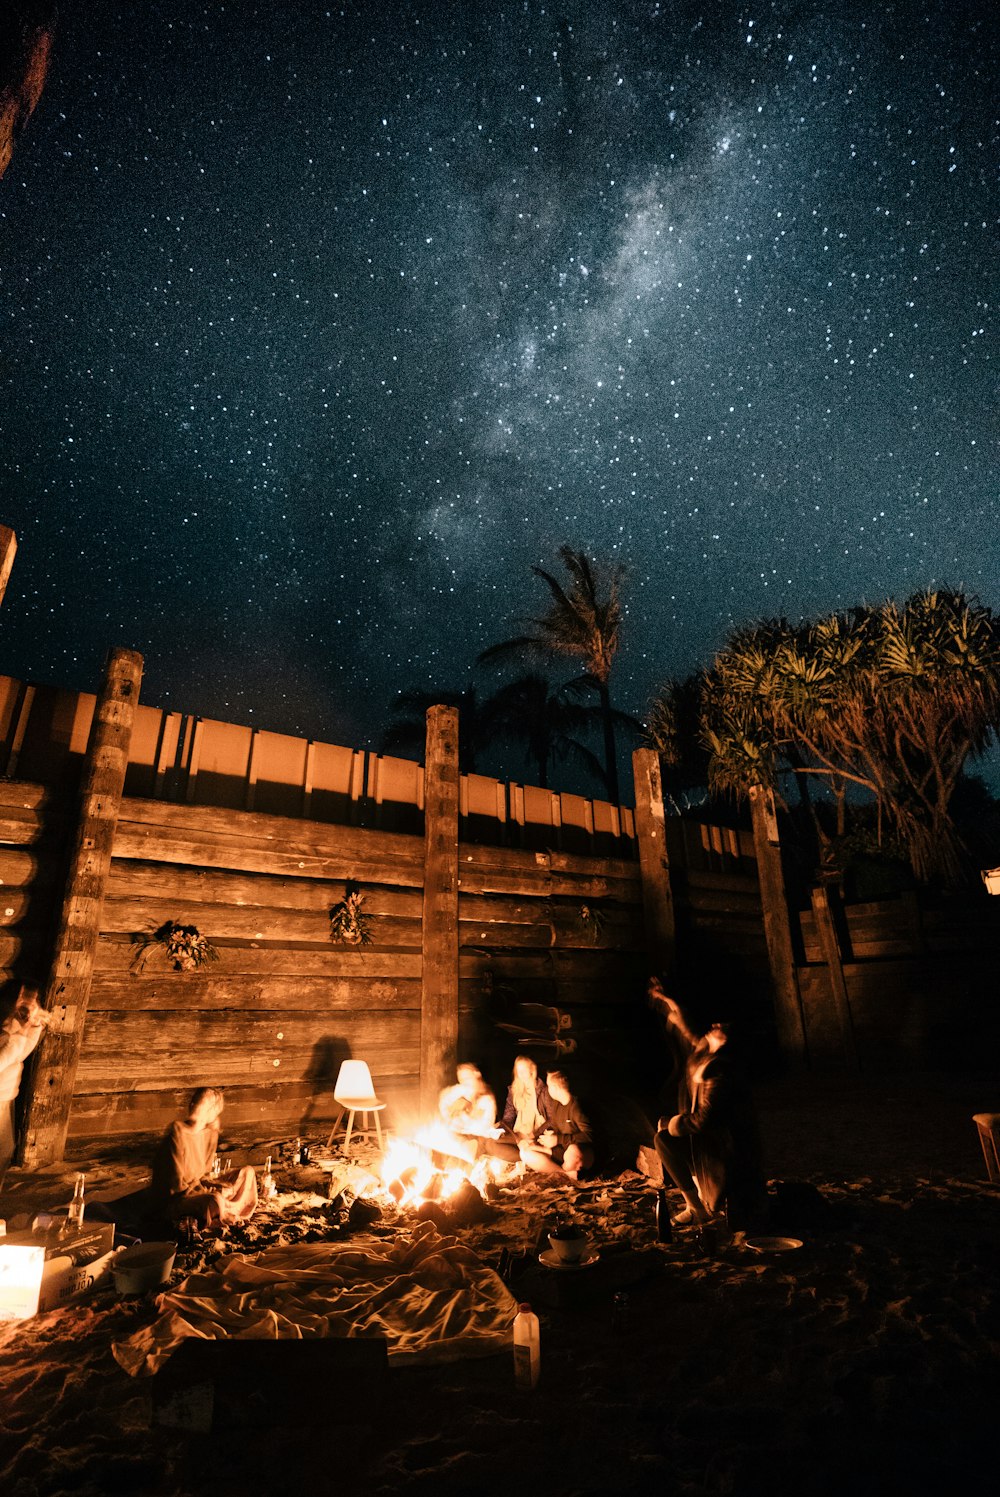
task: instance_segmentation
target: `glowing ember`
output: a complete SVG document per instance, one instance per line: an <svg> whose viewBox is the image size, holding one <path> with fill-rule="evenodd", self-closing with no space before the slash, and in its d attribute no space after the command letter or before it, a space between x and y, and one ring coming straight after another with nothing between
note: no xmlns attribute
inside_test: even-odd
<svg viewBox="0 0 1000 1497"><path fill-rule="evenodd" d="M389 1193L401 1208L418 1206L428 1200L446 1200L470 1182L481 1194L487 1183L505 1169L504 1163L484 1157L473 1161L464 1161L455 1157L456 1138L443 1124L432 1124L421 1129L410 1139L393 1139L386 1148L381 1165L382 1188ZM447 1158L446 1165L435 1161L435 1156Z"/></svg>

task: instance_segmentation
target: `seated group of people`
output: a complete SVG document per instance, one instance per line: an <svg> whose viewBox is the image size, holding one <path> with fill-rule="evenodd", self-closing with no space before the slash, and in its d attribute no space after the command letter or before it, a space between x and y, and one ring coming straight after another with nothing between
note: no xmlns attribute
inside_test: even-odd
<svg viewBox="0 0 1000 1497"><path fill-rule="evenodd" d="M591 1128L562 1070L550 1069L543 1082L535 1062L526 1055L516 1057L503 1115L498 1122L496 1100L477 1066L466 1062L457 1066L457 1082L440 1093L439 1114L448 1136L448 1151L470 1162L483 1155L510 1163L523 1162L530 1170L560 1174L573 1181L594 1162Z"/></svg>
<svg viewBox="0 0 1000 1497"><path fill-rule="evenodd" d="M681 1009L654 977L649 988L651 1001L664 1015L680 1061L678 1110L660 1119L654 1142L666 1176L681 1192L685 1205L679 1221L705 1222L726 1204L731 1220L752 1219L759 1207L763 1190L749 1092L726 1052L728 1026L714 1023L700 1038L689 1026ZM496 1100L477 1066L467 1062L457 1066L456 1083L442 1090L439 1101L441 1151L471 1162L483 1156L575 1180L594 1163L591 1127L562 1070L550 1069L543 1080L533 1059L521 1054L515 1060L502 1116L498 1119ZM192 1095L187 1117L169 1126L156 1151L149 1190L142 1193L145 1208L175 1223L191 1217L201 1228L217 1229L252 1216L258 1201L257 1179L251 1166L218 1173L217 1152L224 1097L217 1088L202 1087Z"/></svg>

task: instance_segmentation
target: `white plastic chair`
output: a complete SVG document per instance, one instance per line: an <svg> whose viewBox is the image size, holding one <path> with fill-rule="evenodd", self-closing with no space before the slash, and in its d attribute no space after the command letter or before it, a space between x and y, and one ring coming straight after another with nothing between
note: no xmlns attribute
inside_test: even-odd
<svg viewBox="0 0 1000 1497"><path fill-rule="evenodd" d="M369 1141L376 1137L380 1151L384 1146L379 1114L387 1105L375 1095L369 1067L366 1062L354 1059L342 1061L334 1090L334 1099L341 1107L327 1141L327 1148L330 1148L345 1116L347 1120L342 1152L347 1155L352 1137ZM355 1130L355 1118L361 1116L361 1125Z"/></svg>

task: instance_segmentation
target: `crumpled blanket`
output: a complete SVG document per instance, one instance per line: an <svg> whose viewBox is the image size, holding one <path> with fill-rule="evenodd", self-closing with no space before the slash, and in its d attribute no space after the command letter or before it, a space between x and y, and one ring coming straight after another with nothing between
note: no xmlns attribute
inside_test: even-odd
<svg viewBox="0 0 1000 1497"><path fill-rule="evenodd" d="M454 1237L440 1236L431 1223L420 1223L409 1235L365 1243L307 1244L267 1249L252 1257L233 1253L210 1272L194 1274L159 1297L159 1318L111 1348L117 1361L132 1376L155 1373L184 1337L254 1339L386 1336L389 1356L415 1362L437 1362L495 1353L509 1343L517 1303L498 1276Z"/></svg>

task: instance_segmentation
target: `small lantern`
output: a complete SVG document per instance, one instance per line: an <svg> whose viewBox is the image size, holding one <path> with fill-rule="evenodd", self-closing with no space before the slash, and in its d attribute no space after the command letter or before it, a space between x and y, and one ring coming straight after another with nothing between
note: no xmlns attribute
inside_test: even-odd
<svg viewBox="0 0 1000 1497"><path fill-rule="evenodd" d="M45 1256L45 1247L7 1244L0 1244L0 1322L28 1319L37 1313Z"/></svg>
<svg viewBox="0 0 1000 1497"><path fill-rule="evenodd" d="M981 875L986 886L987 892L991 895L1000 895L1000 867L981 871Z"/></svg>

